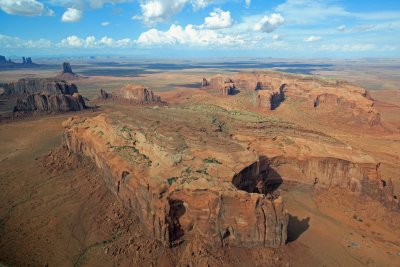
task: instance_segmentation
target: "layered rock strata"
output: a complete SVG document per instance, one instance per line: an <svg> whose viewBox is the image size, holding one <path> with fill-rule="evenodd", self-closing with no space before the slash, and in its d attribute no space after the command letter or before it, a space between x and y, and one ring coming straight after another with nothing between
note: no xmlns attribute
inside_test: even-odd
<svg viewBox="0 0 400 267"><path fill-rule="evenodd" d="M71 84L65 81L61 80L50 79L40 78L31 78L27 79L21 79L16 82L4 84L4 94L7 96L20 96L29 95L37 93L56 94L66 94L71 95L78 92L77 86L73 83Z"/></svg>
<svg viewBox="0 0 400 267"><path fill-rule="evenodd" d="M281 183L296 182L322 188L340 187L359 195L363 195L379 201L393 209L399 209L399 204L389 182L384 182L379 174L379 165L369 156L329 136L316 132L308 131L291 124L278 122L250 112L229 111L211 104L154 108L136 106L93 118L72 118L65 123L64 141L70 150L88 156L104 173L110 188L129 208L135 210L151 235L168 245L176 245L193 238L200 238L213 242L218 242L222 245L250 247L257 246L279 246L285 244L288 215L281 198L276 193Z"/></svg>
<svg viewBox="0 0 400 267"><path fill-rule="evenodd" d="M34 111L43 112L60 112L79 111L87 108L83 98L80 94L76 92L71 95L63 94L54 94L50 95L42 93L37 93L29 95L24 98L18 98L15 106L13 112L36 112Z"/></svg>
<svg viewBox="0 0 400 267"><path fill-rule="evenodd" d="M311 77L307 77L269 72L254 72L250 73L239 73L227 78L221 75L216 76L211 78L209 82L204 78L202 88L207 89L218 89L225 92L225 85L228 83L230 87L234 88L239 91L257 91L255 105L261 109L265 109L274 110L284 103L287 96L295 101L307 103L307 109L314 107L316 111L322 114L331 113L334 111L340 116L347 117L342 122L353 124L372 126L381 126L380 115L374 107L374 101L367 90L352 84L341 81L332 81L319 79Z"/></svg>
<svg viewBox="0 0 400 267"><path fill-rule="evenodd" d="M161 102L161 98L153 93L150 89L138 84L130 84L125 86L116 92L112 93L109 93L102 89L100 91L99 98L105 100L116 100L134 103L144 103Z"/></svg>

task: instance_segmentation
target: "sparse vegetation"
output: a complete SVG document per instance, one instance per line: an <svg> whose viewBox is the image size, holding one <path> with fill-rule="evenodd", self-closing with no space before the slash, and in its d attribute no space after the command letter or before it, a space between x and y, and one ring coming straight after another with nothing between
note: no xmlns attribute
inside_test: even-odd
<svg viewBox="0 0 400 267"><path fill-rule="evenodd" d="M168 179L167 180L169 185L171 185L177 181L178 177L172 177Z"/></svg>
<svg viewBox="0 0 400 267"><path fill-rule="evenodd" d="M215 158L209 158L211 157L204 159L203 161L204 163L217 164L223 164Z"/></svg>

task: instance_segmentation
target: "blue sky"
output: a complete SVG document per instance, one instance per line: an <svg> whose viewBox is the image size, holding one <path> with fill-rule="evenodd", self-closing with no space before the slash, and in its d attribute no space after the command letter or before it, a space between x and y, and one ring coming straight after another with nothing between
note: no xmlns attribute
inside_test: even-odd
<svg viewBox="0 0 400 267"><path fill-rule="evenodd" d="M338 57L344 58L357 57L400 57L400 0L383 0L379 1L365 0L227 0L62 0L0 0L0 55L60 55L93 54L117 54L159 56L219 57L223 56L242 57L301 57L305 58Z"/></svg>

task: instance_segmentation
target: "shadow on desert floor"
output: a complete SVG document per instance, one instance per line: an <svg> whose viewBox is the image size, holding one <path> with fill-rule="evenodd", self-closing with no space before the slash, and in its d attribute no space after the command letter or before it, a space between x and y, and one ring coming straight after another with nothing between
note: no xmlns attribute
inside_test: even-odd
<svg viewBox="0 0 400 267"><path fill-rule="evenodd" d="M296 240L306 231L307 231L310 225L309 223L310 221L310 217L304 218L305 219L300 219L296 216L289 214L289 222L287 228L287 234L288 232L287 240L287 244Z"/></svg>

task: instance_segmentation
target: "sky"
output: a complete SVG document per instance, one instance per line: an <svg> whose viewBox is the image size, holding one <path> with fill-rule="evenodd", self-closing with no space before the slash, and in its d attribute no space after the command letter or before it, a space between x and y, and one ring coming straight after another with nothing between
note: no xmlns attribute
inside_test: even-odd
<svg viewBox="0 0 400 267"><path fill-rule="evenodd" d="M155 57L221 57L326 58L386 57L392 58L400 56L400 0L221 0L22 0L0 0L0 55L83 55L88 54L145 55Z"/></svg>

